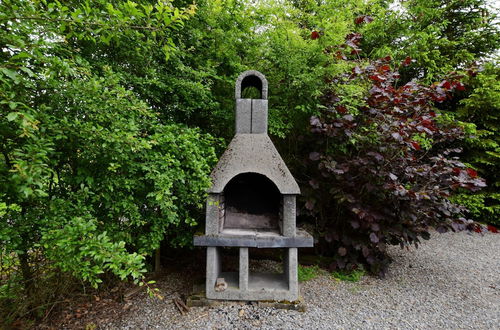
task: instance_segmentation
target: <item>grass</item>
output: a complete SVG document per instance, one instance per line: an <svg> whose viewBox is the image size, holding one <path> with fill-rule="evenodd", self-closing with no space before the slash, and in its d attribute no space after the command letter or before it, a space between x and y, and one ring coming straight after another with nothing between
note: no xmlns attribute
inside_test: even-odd
<svg viewBox="0 0 500 330"><path fill-rule="evenodd" d="M319 276L322 272L322 270L317 265L309 266L304 266L299 264L298 269L298 278L299 282L302 282L310 280L315 278Z"/></svg>
<svg viewBox="0 0 500 330"><path fill-rule="evenodd" d="M360 281L363 276L368 273L359 265L358 266L359 268L352 270L341 270L330 272L327 271L328 267L335 259L334 257L330 257L314 255L305 255L301 257L300 261L305 264L315 266L307 266L299 265L298 276L299 274L299 281L306 281L314 278L320 275L325 275L329 274L336 280L352 282L356 282Z"/></svg>
<svg viewBox="0 0 500 330"><path fill-rule="evenodd" d="M334 278L341 281L358 282L366 273L364 269L355 269L357 270L347 271L343 270L339 271L335 271L331 273Z"/></svg>

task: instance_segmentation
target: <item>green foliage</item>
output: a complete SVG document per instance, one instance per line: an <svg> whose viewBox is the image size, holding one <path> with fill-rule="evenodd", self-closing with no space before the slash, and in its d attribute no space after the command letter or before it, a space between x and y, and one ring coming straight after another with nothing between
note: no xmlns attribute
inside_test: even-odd
<svg viewBox="0 0 500 330"><path fill-rule="evenodd" d="M209 135L160 113L161 108L150 105L134 87L132 74L147 65L164 65L173 50L173 31L181 27L194 12L194 6L182 11L167 2L81 1L2 1L0 17L0 42L4 45L0 54L0 193L1 299L35 297L42 290L33 279L40 276L49 278L56 270L66 272L97 287L105 274L114 274L117 278L141 281L145 270L145 257L157 249L164 238L173 245L188 245L201 213L206 189L209 185L208 173L215 163L215 139ZM23 315L24 310L6 302L8 318ZM26 310L33 311L44 306L23 305ZM121 58L110 66L104 58Z"/></svg>
<svg viewBox="0 0 500 330"><path fill-rule="evenodd" d="M359 29L363 35L362 54L374 59L389 55L398 60L403 60L408 56L415 60L414 64L401 72L403 80L418 78L428 83L435 81L444 75L459 68L464 68L478 60L495 52L500 42L500 34L498 28L498 14L488 6L488 1L484 0L411 0L392 3L375 2L367 14L373 15L373 23L361 25ZM391 3L391 10L386 8Z"/></svg>
<svg viewBox="0 0 500 330"><path fill-rule="evenodd" d="M302 282L310 280L315 278L322 274L322 270L317 265L309 266L304 266L299 264L298 269L298 278L299 282Z"/></svg>
<svg viewBox="0 0 500 330"><path fill-rule="evenodd" d="M474 195L464 194L457 197L455 201L467 207L474 220L500 225L500 195L498 191L500 183L500 67L497 60L483 65L478 71L471 69L467 77L467 88L455 111L458 118L464 121L473 122L475 126L473 131L465 146L466 161L470 163L486 181L488 186L486 190Z"/></svg>
<svg viewBox="0 0 500 330"><path fill-rule="evenodd" d="M89 1L7 0L0 3L0 181L0 232L1 274L0 293L6 307L12 305L11 297L25 297L42 288L33 284L34 273L45 273L49 282L57 268L95 285L107 275L140 280L147 258L163 239L173 246L190 246L192 234L203 215L203 203L210 170L233 133L234 108L233 91L235 78L247 68L262 71L269 81L269 133L302 187L308 187L308 164L296 155L313 152L307 138L310 117L333 110L324 106L335 103L342 115L362 116L369 84L349 79L356 66L363 67L372 59L390 55L399 62L406 59L412 64L402 67L398 87L415 78L428 84L450 71L462 70L476 62L478 73L466 79L466 90L455 93L460 102L446 102L440 107L443 125L456 119L471 137L463 145L468 164L486 178L489 189L476 195L459 195L455 200L468 207L474 218L495 223L498 217L498 62L483 64L498 49L499 37L496 15L486 6L486 0L444 1L413 0L400 2L395 6L386 1L338 0L317 1L297 0L240 1L236 0L180 0ZM380 129L375 122L363 126L344 143L333 146L343 155L367 141L378 146L385 137L375 133ZM419 132L410 137L425 152L431 152L437 141ZM310 202L331 204L330 196L316 192ZM336 212L322 214L325 221L337 222ZM327 149L333 148L331 138L323 140ZM343 97L328 100L333 94ZM25 311L37 308L25 305Z"/></svg>
<svg viewBox="0 0 500 330"><path fill-rule="evenodd" d="M333 277L338 280L343 281L355 282L359 282L361 279L366 273L366 271L365 270L361 268L362 269L348 270L341 270L332 272L332 277Z"/></svg>
<svg viewBox="0 0 500 330"><path fill-rule="evenodd" d="M53 261L55 266L61 270L70 272L97 287L102 281L98 276L106 271L111 271L123 280L130 276L134 279L140 279L144 270L144 256L134 253L130 253L126 250L124 241L117 242L113 242L108 235L106 231L100 232L97 227L95 219L72 218L61 228L45 230L40 244L43 248L47 258Z"/></svg>
<svg viewBox="0 0 500 330"><path fill-rule="evenodd" d="M493 224L499 227L500 223L500 194L492 190L487 190L483 192L474 194L468 194L464 193L453 197L452 201L465 207L468 211L470 216L477 221Z"/></svg>

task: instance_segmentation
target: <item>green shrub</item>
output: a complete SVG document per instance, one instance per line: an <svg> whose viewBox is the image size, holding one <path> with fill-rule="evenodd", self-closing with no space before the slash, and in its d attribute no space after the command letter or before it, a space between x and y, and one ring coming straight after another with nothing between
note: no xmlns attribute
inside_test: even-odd
<svg viewBox="0 0 500 330"><path fill-rule="evenodd" d="M0 309L0 320L9 320L22 316L39 315L52 306L43 300L53 298L39 283L53 279L58 272L77 278L96 287L106 276L141 281L146 268L145 259L165 240L172 245L183 246L191 244L192 233L203 210L206 188L210 185L209 173L216 161L215 150L216 140L199 129L173 120L141 98L132 81L143 73L139 69L164 64L173 51L172 32L193 14L193 6L181 11L165 1L138 4L131 1L110 2L102 0L89 2L73 1L2 1L0 15L0 44L5 45L0 52L0 242L1 249L0 306L10 306L8 310ZM108 58L120 58L113 67L105 62Z"/></svg>

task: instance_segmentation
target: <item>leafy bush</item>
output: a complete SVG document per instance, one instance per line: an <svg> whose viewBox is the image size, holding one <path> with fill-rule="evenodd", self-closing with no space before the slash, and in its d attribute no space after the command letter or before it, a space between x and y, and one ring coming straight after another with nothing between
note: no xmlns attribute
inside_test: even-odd
<svg viewBox="0 0 500 330"><path fill-rule="evenodd" d="M475 191L485 186L484 181L478 177L476 171L464 165L455 156L461 149L451 147L465 135L463 128L445 114L440 114L433 106L433 102L441 102L450 97L453 91L464 89L463 84L457 79L444 80L438 84L427 86L411 81L403 85L398 84L399 75L389 57L372 63L364 68L354 67L351 75L343 76L334 80L335 85L356 83L365 88L363 100L364 106L360 108L352 108L342 103L343 95L336 95L342 88L337 88L326 93L324 107L320 115L311 118L311 128L313 135L314 151L309 154L311 172L306 206L320 221L320 228L328 250L337 256L331 267L335 269L352 269L359 263L367 264L372 272L383 274L388 261L386 250L387 244L399 244L403 247L412 244L418 246L420 238L428 239L430 235L428 230L433 227L440 231L470 229L474 225L463 217L464 209L450 202L449 197L455 192L465 189ZM401 65L410 65L412 60L408 59Z"/></svg>
<svg viewBox="0 0 500 330"><path fill-rule="evenodd" d="M0 39L2 43L0 71L0 226L0 305L10 307L1 311L0 319L6 320L50 308L50 304L34 300L44 291L42 278L52 278L60 271L96 286L107 274L122 279L141 280L146 269L145 257L158 248L162 239L173 245L185 246L191 242L192 233L203 210L206 189L210 184L208 175L216 160L215 151L216 140L200 130L172 120L140 98L126 72L144 65L142 54L149 54L150 50L163 61L172 53L171 33L192 15L192 8L180 10L165 2L148 3L94 1L91 7L88 2L26 1L2 1ZM109 56L121 56L122 70L116 70L99 59ZM21 306L12 301L12 297L30 302ZM86 56L94 50L95 63Z"/></svg>
<svg viewBox="0 0 500 330"><path fill-rule="evenodd" d="M466 67L495 53L500 42L500 34L498 28L498 12L491 8L488 0L463 0L459 1L439 0L410 0L393 3L391 9L386 8L390 3L374 2L368 12L373 20L368 24L359 24L357 31L363 35L361 56L375 59L389 55L395 59L402 61L408 56L415 59L415 63L411 66L402 69L400 73L404 81L416 78L430 83L455 70Z"/></svg>
<svg viewBox="0 0 500 330"><path fill-rule="evenodd" d="M498 191L500 184L500 133L500 68L496 60L490 63L486 63L479 68L468 70L465 83L466 88L457 108L453 109L459 119L474 123L476 127L473 137L466 140L464 147L465 161L472 165L486 181L488 187L479 193L458 195L454 200L468 209L472 217L478 221L500 225L500 195Z"/></svg>

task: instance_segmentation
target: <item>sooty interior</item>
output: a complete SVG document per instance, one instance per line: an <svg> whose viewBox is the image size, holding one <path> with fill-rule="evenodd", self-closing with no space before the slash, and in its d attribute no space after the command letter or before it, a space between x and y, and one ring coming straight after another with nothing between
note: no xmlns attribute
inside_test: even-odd
<svg viewBox="0 0 500 330"><path fill-rule="evenodd" d="M275 184L266 177L262 175L254 173L243 173L233 178L226 186L224 190L225 210L224 228L259 229L275 229L279 228L279 219L281 195Z"/></svg>

